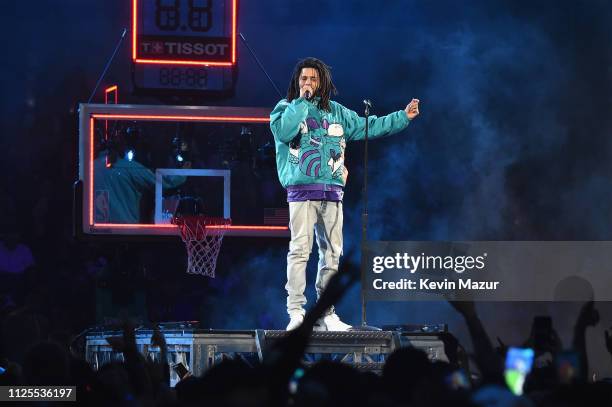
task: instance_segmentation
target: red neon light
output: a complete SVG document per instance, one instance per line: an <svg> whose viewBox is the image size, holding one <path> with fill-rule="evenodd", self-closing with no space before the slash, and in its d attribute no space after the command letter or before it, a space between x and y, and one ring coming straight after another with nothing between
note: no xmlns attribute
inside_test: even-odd
<svg viewBox="0 0 612 407"><path fill-rule="evenodd" d="M137 58L137 45L136 41L137 35L137 16L138 0L133 0L132 5L133 5L132 38L132 58L135 63L156 64L168 64L187 65L210 66L231 66L235 64L236 60L236 36L237 0L232 0L232 30L231 34L232 54L231 62L180 60L165 60L147 59Z"/></svg>
<svg viewBox="0 0 612 407"><path fill-rule="evenodd" d="M115 85L105 88L104 103L108 105L108 97L109 93L114 92L114 104L118 103L118 85ZM108 121L105 121L105 125L104 136L105 141L108 141ZM111 164L108 160L108 156L106 159L106 167L109 168L111 167Z"/></svg>
<svg viewBox="0 0 612 407"><path fill-rule="evenodd" d="M212 229L218 229L239 230L288 230L288 227L282 226L253 226L237 225L235 226L231 225L226 227L222 226L207 226L207 228Z"/></svg>
<svg viewBox="0 0 612 407"><path fill-rule="evenodd" d="M236 0L233 0L232 5L232 63L233 65L236 61L236 13L237 11Z"/></svg>
<svg viewBox="0 0 612 407"><path fill-rule="evenodd" d="M135 59L135 62L139 63L154 64L166 64L187 65L210 66L230 66L234 63L228 62L216 62L194 61L167 60L138 59Z"/></svg>
<svg viewBox="0 0 612 407"><path fill-rule="evenodd" d="M108 104L108 94L114 91L115 92L114 97L114 103L117 104L118 102L118 87L116 84L105 89L105 104Z"/></svg>
<svg viewBox="0 0 612 407"><path fill-rule="evenodd" d="M93 147L94 143L94 118L90 118L90 149L89 153L90 157L89 164L89 178L90 182L89 189L89 223L92 227L94 223L93 216L93 191L94 185L93 187L94 181L93 175L94 157L93 159L94 151Z"/></svg>
<svg viewBox="0 0 612 407"><path fill-rule="evenodd" d="M130 228L128 229L137 228L150 228L152 227L164 229L162 228L173 228L177 226L173 224L125 224L103 223L96 223L96 224L92 226L100 226L117 228L121 229L122 228Z"/></svg>
<svg viewBox="0 0 612 407"><path fill-rule="evenodd" d="M94 223L94 139L94 122L95 118L114 119L112 118L121 119L179 120L204 120L227 121L247 121L268 122L270 118L238 117L194 116L196 117L180 116L129 115L95 114L90 115L89 172L89 224L91 228L100 227L106 228L129 229L144 229L148 228L159 229L167 229L178 228L173 224L124 224L102 223ZM239 231L287 231L289 227L283 226L259 226L237 225L231 225L229 226L209 226L209 228Z"/></svg>
<svg viewBox="0 0 612 407"><path fill-rule="evenodd" d="M136 60L136 43L137 21L137 0L133 0L133 14L132 35L132 58L135 62Z"/></svg>
<svg viewBox="0 0 612 407"><path fill-rule="evenodd" d="M220 116L177 116L155 115L132 115L110 114L93 114L92 117L98 119L112 119L135 120L169 121L177 121L181 120L188 121L210 121L233 122L252 122L265 123L270 121L269 117L242 117Z"/></svg>
<svg viewBox="0 0 612 407"><path fill-rule="evenodd" d="M229 229L232 230L251 230L255 231L260 230L270 230L287 231L289 227L279 226L275 226L277 227L271 226L230 226Z"/></svg>
<svg viewBox="0 0 612 407"><path fill-rule="evenodd" d="M108 228L109 227L120 229L124 228L127 229L148 229L146 228L170 229L177 228L177 226L173 224L125 224L103 223L97 223L91 226L96 226ZM283 231L288 230L288 227L282 226L253 226L237 225L235 226L232 225L228 226L207 226L207 229L215 229L238 230L251 230L255 231L260 230L272 230Z"/></svg>

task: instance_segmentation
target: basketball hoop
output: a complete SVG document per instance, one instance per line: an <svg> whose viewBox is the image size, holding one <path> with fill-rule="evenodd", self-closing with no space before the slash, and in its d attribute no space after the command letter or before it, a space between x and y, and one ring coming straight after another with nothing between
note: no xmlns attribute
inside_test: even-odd
<svg viewBox="0 0 612 407"><path fill-rule="evenodd" d="M191 216L177 216L173 218L172 222L178 226L183 241L186 245L188 257L187 273L192 274L200 274L214 278L217 259L223 238L227 230L227 226L231 225L231 219L210 217L201 215L195 215Z"/></svg>

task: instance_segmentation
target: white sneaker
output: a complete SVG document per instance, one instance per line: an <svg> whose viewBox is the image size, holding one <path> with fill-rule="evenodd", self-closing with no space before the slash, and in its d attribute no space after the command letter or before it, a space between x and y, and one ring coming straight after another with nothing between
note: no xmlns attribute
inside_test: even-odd
<svg viewBox="0 0 612 407"><path fill-rule="evenodd" d="M299 327L302 323L304 319L304 316L300 314L292 314L294 315L290 315L290 321L286 328L286 331L290 331L295 329Z"/></svg>
<svg viewBox="0 0 612 407"><path fill-rule="evenodd" d="M335 312L323 317L323 321L328 331L348 331L352 326L345 323L341 321Z"/></svg>
<svg viewBox="0 0 612 407"><path fill-rule="evenodd" d="M313 331L315 332L319 332L326 331L328 330L324 321L324 318L319 318L321 319L318 319L313 327Z"/></svg>

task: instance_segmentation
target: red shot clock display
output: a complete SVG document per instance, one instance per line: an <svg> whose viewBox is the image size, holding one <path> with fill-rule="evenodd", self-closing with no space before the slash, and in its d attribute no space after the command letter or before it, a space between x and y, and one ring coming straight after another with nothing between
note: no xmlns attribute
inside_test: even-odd
<svg viewBox="0 0 612 407"><path fill-rule="evenodd" d="M132 0L132 58L134 69L134 85L139 89L223 91L233 87L233 72L236 62L237 0Z"/></svg>

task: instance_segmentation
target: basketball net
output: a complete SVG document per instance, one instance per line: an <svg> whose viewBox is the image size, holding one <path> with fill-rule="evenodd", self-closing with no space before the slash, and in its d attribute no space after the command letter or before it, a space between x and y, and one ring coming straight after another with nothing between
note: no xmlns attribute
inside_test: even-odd
<svg viewBox="0 0 612 407"><path fill-rule="evenodd" d="M201 215L183 216L174 217L172 221L179 227L180 233L183 241L186 245L188 260L187 273L192 274L198 274L214 278L217 259L223 238L227 230L227 226L231 225L231 219L209 217Z"/></svg>

